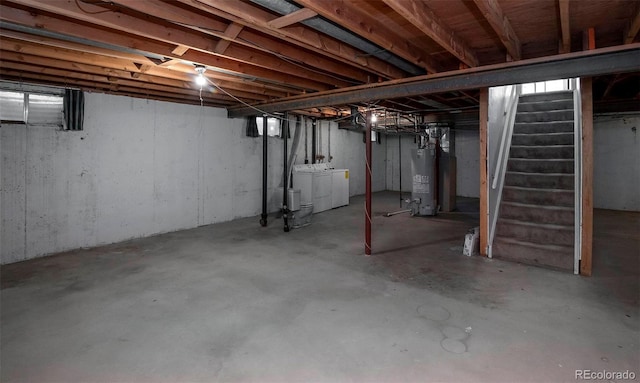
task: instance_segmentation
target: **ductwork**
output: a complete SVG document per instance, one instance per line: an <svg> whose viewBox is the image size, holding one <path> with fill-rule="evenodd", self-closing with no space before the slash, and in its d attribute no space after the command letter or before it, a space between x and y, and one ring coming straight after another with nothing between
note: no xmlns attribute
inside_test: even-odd
<svg viewBox="0 0 640 383"><path fill-rule="evenodd" d="M320 17L314 17L312 18L301 22L301 23L320 32L344 42L362 51L371 56L378 58L407 72L414 76L426 74L424 69L409 62L358 36ZM301 9L301 7L286 0L250 0L255 3L282 15L286 15Z"/></svg>

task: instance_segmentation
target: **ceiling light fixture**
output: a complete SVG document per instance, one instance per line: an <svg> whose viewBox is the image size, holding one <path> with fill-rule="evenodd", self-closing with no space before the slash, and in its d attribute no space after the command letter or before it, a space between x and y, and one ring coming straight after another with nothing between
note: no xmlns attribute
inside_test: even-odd
<svg viewBox="0 0 640 383"><path fill-rule="evenodd" d="M204 75L204 73L206 70L205 66L200 65L196 65L195 69L198 74L195 80L196 84L200 86L200 87L204 86L207 82L207 80Z"/></svg>

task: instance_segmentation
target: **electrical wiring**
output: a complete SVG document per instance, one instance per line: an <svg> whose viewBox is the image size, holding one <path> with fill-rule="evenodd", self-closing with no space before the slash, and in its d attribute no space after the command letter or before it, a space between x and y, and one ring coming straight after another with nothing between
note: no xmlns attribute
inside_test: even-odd
<svg viewBox="0 0 640 383"><path fill-rule="evenodd" d="M83 13L90 14L100 14L108 12L112 12L112 10L111 9L107 9L99 11L89 11L85 9L80 5L80 1L84 2L88 4L92 4L93 3L89 3L83 0L75 0L75 2L77 6ZM105 1L104 3L110 5L114 5L112 4L114 3Z"/></svg>
<svg viewBox="0 0 640 383"><path fill-rule="evenodd" d="M269 113L254 106L240 99L227 91L212 80L206 77L207 82L219 90L235 100L248 107L264 115L284 121L287 120L282 117L271 113Z"/></svg>

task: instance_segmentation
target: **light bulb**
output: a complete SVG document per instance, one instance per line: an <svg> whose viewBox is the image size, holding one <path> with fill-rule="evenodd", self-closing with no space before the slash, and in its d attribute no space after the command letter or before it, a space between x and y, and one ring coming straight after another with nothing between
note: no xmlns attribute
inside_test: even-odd
<svg viewBox="0 0 640 383"><path fill-rule="evenodd" d="M372 114L371 117L371 122L373 123L377 122L377 116L376 114Z"/></svg>
<svg viewBox="0 0 640 383"><path fill-rule="evenodd" d="M207 82L207 80L204 75L205 70L206 71L205 67L200 65L196 65L195 69L198 74L195 80L196 84L200 86L200 87L204 86Z"/></svg>

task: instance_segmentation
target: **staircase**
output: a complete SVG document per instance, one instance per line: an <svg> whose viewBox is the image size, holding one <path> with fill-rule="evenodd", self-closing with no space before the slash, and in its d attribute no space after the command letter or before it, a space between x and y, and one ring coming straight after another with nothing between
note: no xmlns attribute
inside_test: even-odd
<svg viewBox="0 0 640 383"><path fill-rule="evenodd" d="M493 257L511 260L524 263L549 267L573 272L574 268L574 126L573 92L563 91L520 96L518 104L501 201L492 251Z"/></svg>

